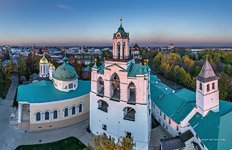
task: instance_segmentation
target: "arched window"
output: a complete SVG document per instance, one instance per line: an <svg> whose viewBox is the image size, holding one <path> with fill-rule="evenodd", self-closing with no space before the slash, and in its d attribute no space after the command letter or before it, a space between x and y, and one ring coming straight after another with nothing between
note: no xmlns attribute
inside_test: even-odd
<svg viewBox="0 0 232 150"><path fill-rule="evenodd" d="M207 84L207 92L211 91L210 90L210 86L211 85Z"/></svg>
<svg viewBox="0 0 232 150"><path fill-rule="evenodd" d="M131 82L128 87L128 103L132 103L133 105L136 101L136 90L135 86L133 82Z"/></svg>
<svg viewBox="0 0 232 150"><path fill-rule="evenodd" d="M42 113L38 112L36 114L36 121L41 121L41 114Z"/></svg>
<svg viewBox="0 0 232 150"><path fill-rule="evenodd" d="M74 105L72 108L72 115L75 115L76 113L76 107Z"/></svg>
<svg viewBox="0 0 232 150"><path fill-rule="evenodd" d="M118 57L119 60L120 58L120 48L121 50L120 46L120 42L118 42L117 45Z"/></svg>
<svg viewBox="0 0 232 150"><path fill-rule="evenodd" d="M58 111L56 110L54 110L53 115L53 119L57 119L58 117Z"/></svg>
<svg viewBox="0 0 232 150"><path fill-rule="evenodd" d="M68 85L70 90L71 89L73 88L73 83L71 83Z"/></svg>
<svg viewBox="0 0 232 150"><path fill-rule="evenodd" d="M131 121L135 121L135 113L136 113L134 109L130 107L126 107L123 109L124 113L124 118L123 119Z"/></svg>
<svg viewBox="0 0 232 150"><path fill-rule="evenodd" d="M215 87L215 83L212 83L212 88L214 91Z"/></svg>
<svg viewBox="0 0 232 150"><path fill-rule="evenodd" d="M112 100L116 100L119 101L120 99L120 80L117 74L115 73L114 73L111 78L111 98Z"/></svg>
<svg viewBox="0 0 232 150"><path fill-rule="evenodd" d="M98 109L104 111L104 112L108 112L108 106L109 106L106 102L102 100L98 100Z"/></svg>
<svg viewBox="0 0 232 150"><path fill-rule="evenodd" d="M65 108L64 113L64 117L68 117L69 112L68 114L68 108Z"/></svg>
<svg viewBox="0 0 232 150"><path fill-rule="evenodd" d="M49 112L47 112L49 111L45 112L45 120L49 120Z"/></svg>
<svg viewBox="0 0 232 150"><path fill-rule="evenodd" d="M83 108L83 105L81 103L79 106L79 112L80 114L83 110L82 106Z"/></svg>
<svg viewBox="0 0 232 150"><path fill-rule="evenodd" d="M199 89L202 90L202 83L199 84Z"/></svg>
<svg viewBox="0 0 232 150"><path fill-rule="evenodd" d="M97 87L98 93L100 96L104 96L104 82L102 77L99 77L97 83Z"/></svg>

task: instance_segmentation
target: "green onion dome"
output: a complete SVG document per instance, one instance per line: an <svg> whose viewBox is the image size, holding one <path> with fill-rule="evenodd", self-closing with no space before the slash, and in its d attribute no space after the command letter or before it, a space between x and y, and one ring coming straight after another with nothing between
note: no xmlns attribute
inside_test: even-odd
<svg viewBox="0 0 232 150"><path fill-rule="evenodd" d="M53 78L58 80L65 81L70 81L78 79L78 76L75 70L71 65L67 63L67 59L66 57L62 60L65 62L54 71Z"/></svg>

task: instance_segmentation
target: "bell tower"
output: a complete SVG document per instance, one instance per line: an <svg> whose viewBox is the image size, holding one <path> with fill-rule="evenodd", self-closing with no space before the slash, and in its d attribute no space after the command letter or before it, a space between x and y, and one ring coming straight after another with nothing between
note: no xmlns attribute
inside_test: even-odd
<svg viewBox="0 0 232 150"><path fill-rule="evenodd" d="M113 39L113 59L118 59L125 60L129 58L130 58L129 41L129 33L125 32L125 31L122 25L122 18L120 18L120 25L117 32L115 34L114 32Z"/></svg>
<svg viewBox="0 0 232 150"><path fill-rule="evenodd" d="M204 116L211 110L216 112L219 111L219 97L218 82L218 78L215 74L207 58L199 74L196 79L196 106L198 110L199 113L203 116Z"/></svg>

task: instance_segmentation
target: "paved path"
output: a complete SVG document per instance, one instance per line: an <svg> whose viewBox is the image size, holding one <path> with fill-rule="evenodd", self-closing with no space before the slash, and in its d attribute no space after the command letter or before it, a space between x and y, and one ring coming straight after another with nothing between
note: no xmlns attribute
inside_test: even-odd
<svg viewBox="0 0 232 150"><path fill-rule="evenodd" d="M12 108L13 101L17 86L18 80L17 81L17 76L12 76L12 82L5 100L0 100L0 150L14 150L17 146L22 145L43 143L47 143L63 139L68 137L73 136L77 138L85 144L91 143L92 140L94 136L93 135L86 132L86 128L89 122L87 120L77 124L63 128L52 130L36 132L26 132L22 129L18 129L15 125L11 124L10 123L9 119L10 119L11 112L13 111L13 106Z"/></svg>
<svg viewBox="0 0 232 150"><path fill-rule="evenodd" d="M5 98L5 100L11 101L13 103L14 98L18 85L18 76L14 75L12 75L11 79L12 81L9 89L7 94Z"/></svg>
<svg viewBox="0 0 232 150"><path fill-rule="evenodd" d="M152 128L151 135L149 146L149 150L160 150L160 139L163 139L171 137L171 135L160 125L155 128L153 130Z"/></svg>

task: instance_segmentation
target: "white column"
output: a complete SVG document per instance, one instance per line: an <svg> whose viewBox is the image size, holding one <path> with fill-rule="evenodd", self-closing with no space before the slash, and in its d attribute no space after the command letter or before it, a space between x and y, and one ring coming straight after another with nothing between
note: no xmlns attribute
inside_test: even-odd
<svg viewBox="0 0 232 150"><path fill-rule="evenodd" d="M123 40L121 40L120 43L120 59L123 59Z"/></svg>
<svg viewBox="0 0 232 150"><path fill-rule="evenodd" d="M21 123L22 111L22 104L20 103L18 103L18 123Z"/></svg>

